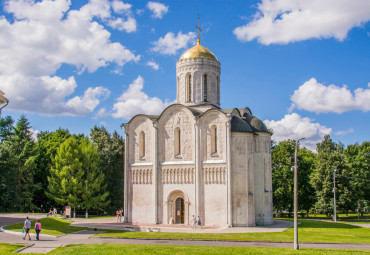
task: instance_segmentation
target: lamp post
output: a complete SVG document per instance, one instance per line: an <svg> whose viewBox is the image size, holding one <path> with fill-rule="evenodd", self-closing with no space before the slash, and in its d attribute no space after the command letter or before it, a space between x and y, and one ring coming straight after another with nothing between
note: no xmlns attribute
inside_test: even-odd
<svg viewBox="0 0 370 255"><path fill-rule="evenodd" d="M295 149L294 172L294 249L297 250L299 249L298 240L298 166L297 161L298 149L299 141L300 141L306 138L301 138L297 140Z"/></svg>
<svg viewBox="0 0 370 255"><path fill-rule="evenodd" d="M336 208L336 190L335 179L336 171L338 170L334 169L333 174L333 178L334 184L333 188L334 198L334 216L333 218L335 222L337 221Z"/></svg>

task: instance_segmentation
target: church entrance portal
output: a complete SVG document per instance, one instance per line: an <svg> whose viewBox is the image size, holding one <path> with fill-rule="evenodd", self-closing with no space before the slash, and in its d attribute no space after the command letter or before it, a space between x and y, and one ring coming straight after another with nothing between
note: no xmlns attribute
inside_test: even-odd
<svg viewBox="0 0 370 255"><path fill-rule="evenodd" d="M185 209L184 198L183 200L180 196L179 198L177 198L175 203L176 209L175 208L176 214L176 218L175 223L182 223L183 225L184 221Z"/></svg>
<svg viewBox="0 0 370 255"><path fill-rule="evenodd" d="M168 195L167 202L167 220L168 224L184 224L188 225L190 224L189 217L189 201L188 196L183 193L182 191L178 190L174 190Z"/></svg>

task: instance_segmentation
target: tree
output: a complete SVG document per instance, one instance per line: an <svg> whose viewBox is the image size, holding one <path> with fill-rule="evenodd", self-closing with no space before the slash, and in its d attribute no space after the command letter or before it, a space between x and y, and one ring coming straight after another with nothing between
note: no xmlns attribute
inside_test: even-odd
<svg viewBox="0 0 370 255"><path fill-rule="evenodd" d="M329 135L327 135L322 142L317 144L317 162L316 167L312 175L311 183L315 189L316 193L317 201L315 205L316 209L325 213L329 216L334 211L333 182L333 172L335 168L338 175L341 175L345 167L344 157L343 152L343 146L332 141ZM338 178L337 193L338 199L340 199L343 193L344 188L343 181L341 182Z"/></svg>
<svg viewBox="0 0 370 255"><path fill-rule="evenodd" d="M98 152L96 146L92 143L86 139L82 142L81 147L83 158L83 163L82 165L85 176L84 191L82 195L82 204L86 211L86 219L88 216L88 210L92 208L99 209L104 209L111 202L107 198L110 192L106 192L107 185L105 182L105 178L104 174L100 169L100 160Z"/></svg>
<svg viewBox="0 0 370 255"><path fill-rule="evenodd" d="M273 193L274 207L276 211L288 210L289 212L293 212L294 178L294 174L291 170L295 163L290 162L290 158L294 157L296 142L295 140L286 140L288 141L283 141L273 147L272 154L272 171ZM308 213L315 201L313 186L310 183L310 176L315 164L315 154L305 148L299 148L298 153L298 205L300 210L304 209Z"/></svg>
<svg viewBox="0 0 370 255"><path fill-rule="evenodd" d="M101 160L100 168L106 177L106 181L108 185L107 190L110 193L107 199L111 201L106 210L110 213L115 212L119 208L123 208L123 188L124 168L123 164L124 160L124 141L120 135L115 131L111 137L110 133L103 127L99 127L95 126L91 129L91 133L90 135L91 139L96 146Z"/></svg>
<svg viewBox="0 0 370 255"><path fill-rule="evenodd" d="M85 176L82 165L83 157L78 141L73 136L61 144L53 161L53 165L50 171L51 176L47 178L49 182L47 195L57 203L61 205L70 205L74 210L74 214L76 209L82 202L82 195L84 191Z"/></svg>
<svg viewBox="0 0 370 255"><path fill-rule="evenodd" d="M68 130L63 129L59 129L53 132L39 132L36 145L39 156L36 161L37 167L35 172L35 176L34 181L40 185L40 189L35 191L35 195L34 199L35 205L39 208L51 208L56 205L53 204L53 200L48 197L45 192L48 188L48 181L47 177L50 176L50 170L52 166L52 162L56 155L58 149L63 142L71 136Z"/></svg>
<svg viewBox="0 0 370 255"><path fill-rule="evenodd" d="M346 193L349 193L350 199L348 205L345 209L348 214L348 209L353 210L356 208L360 209L360 207L369 204L370 200L370 142L363 142L362 145L355 144L353 145L349 145L344 151L345 159L347 167L340 177L345 180L348 184L348 189L351 189Z"/></svg>

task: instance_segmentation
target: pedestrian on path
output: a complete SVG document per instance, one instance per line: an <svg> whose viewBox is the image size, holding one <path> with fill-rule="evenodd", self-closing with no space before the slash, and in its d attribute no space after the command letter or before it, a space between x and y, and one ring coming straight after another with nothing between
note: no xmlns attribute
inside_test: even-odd
<svg viewBox="0 0 370 255"><path fill-rule="evenodd" d="M36 239L37 240L39 240L39 234L41 231L41 224L39 218L35 224Z"/></svg>
<svg viewBox="0 0 370 255"><path fill-rule="evenodd" d="M193 229L196 229L197 222L197 218L193 215L192 217Z"/></svg>
<svg viewBox="0 0 370 255"><path fill-rule="evenodd" d="M198 227L202 228L201 227L201 219L199 215L198 215L197 219L197 223Z"/></svg>
<svg viewBox="0 0 370 255"><path fill-rule="evenodd" d="M117 223L119 222L119 211L117 209L116 213Z"/></svg>
<svg viewBox="0 0 370 255"><path fill-rule="evenodd" d="M30 222L28 215L26 218L26 222L25 220L23 229L25 230L25 237L24 235L23 240L25 240L28 234L29 240L31 240L29 232L31 228L31 220Z"/></svg>
<svg viewBox="0 0 370 255"><path fill-rule="evenodd" d="M119 221L120 223L122 219L123 209L120 209L119 212Z"/></svg>

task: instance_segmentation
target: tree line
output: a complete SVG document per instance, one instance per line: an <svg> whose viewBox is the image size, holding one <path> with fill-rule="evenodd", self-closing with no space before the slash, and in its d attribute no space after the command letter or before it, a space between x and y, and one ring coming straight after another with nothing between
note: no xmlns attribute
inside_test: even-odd
<svg viewBox="0 0 370 255"><path fill-rule="evenodd" d="M115 131L112 135L103 127L93 127L89 136L71 134L67 129L61 129L51 132L40 132L35 139L29 122L23 114L15 124L13 119L9 116L0 120L0 211L5 212L31 211L44 212L54 207L61 208L66 205L70 205L75 210L92 210L99 211L100 214L111 213L123 207L123 169L124 139Z"/></svg>
<svg viewBox="0 0 370 255"><path fill-rule="evenodd" d="M316 145L316 153L313 152L303 147L298 149L298 190L299 210L309 214L310 210L316 213L323 213L327 215L333 215L334 211L334 170L336 170L336 186L335 184L337 210L344 213L355 212L357 211L362 213L367 210L370 203L370 142L366 142L345 146L343 144L334 142L328 134L321 142ZM287 212L291 213L294 209L293 204L293 186L294 182L293 177L294 173L290 170L294 164L290 161L290 157L294 157L296 142L295 140L282 141L278 144L273 143L272 148L272 171L273 193L274 209L276 213Z"/></svg>
<svg viewBox="0 0 370 255"><path fill-rule="evenodd" d="M93 127L88 138L84 134L75 135L64 129L42 132L34 139L29 121L22 115L16 124L10 116L0 119L0 211L5 212L32 211L46 211L55 206L69 205L73 208L81 211L98 210L102 213L112 213L123 206L124 140L116 131L112 135L103 127ZM325 136L324 140L317 144L316 153L304 148L298 148L298 184L299 210L304 211L308 214L312 209L319 213L332 214L334 210L333 181L333 172L336 168L336 183L337 205L338 210L346 213L367 208L370 203L370 142L345 146L332 140L329 136ZM272 143L272 176L274 209L276 213L293 212L293 173L291 169L294 164L289 159L294 156L296 140L288 140L277 143Z"/></svg>

